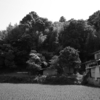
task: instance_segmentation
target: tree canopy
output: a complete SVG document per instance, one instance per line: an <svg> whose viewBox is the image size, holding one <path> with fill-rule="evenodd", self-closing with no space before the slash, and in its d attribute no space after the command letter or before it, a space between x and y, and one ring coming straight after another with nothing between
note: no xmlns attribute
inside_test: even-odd
<svg viewBox="0 0 100 100"><path fill-rule="evenodd" d="M65 22L66 20L64 16L61 16L59 20L59 22Z"/></svg>
<svg viewBox="0 0 100 100"><path fill-rule="evenodd" d="M70 62L70 64L72 64L71 61L72 62L74 58L74 54L72 53L75 53L75 57L79 55L82 62L85 62L90 54L100 49L100 11L95 12L95 13L88 18L88 20L79 20L71 19L66 21L66 19L63 15L59 20L59 21L54 22L50 21L46 18L40 17L36 12L32 11L22 18L19 24L17 25L11 26L13 25L9 24L6 30L0 31L0 55L2 55L0 58L1 62L2 60L1 66L5 66L5 68L10 68L10 63L9 66L5 64L5 60L7 62L11 62L12 60L13 64L17 67L13 67L11 68L26 69L27 64L26 63L30 58L29 53L33 50L37 51L39 53L45 58L45 62L49 63L49 61L53 59L55 55L59 58L59 56L61 60L62 56L64 59L60 61L64 62L65 61L66 63ZM6 59L7 53L9 54L9 51L13 50L12 54L13 58L14 59L10 60ZM72 57L69 61L67 56L71 56L70 53L72 54ZM76 49L77 50L80 52L77 54L76 55ZM67 58L65 60L65 54ZM7 47L10 46L9 48Z"/></svg>

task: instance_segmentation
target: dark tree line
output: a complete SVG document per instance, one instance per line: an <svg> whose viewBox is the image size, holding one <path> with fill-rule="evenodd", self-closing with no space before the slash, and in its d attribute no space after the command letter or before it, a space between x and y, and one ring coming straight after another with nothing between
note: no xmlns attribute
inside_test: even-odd
<svg viewBox="0 0 100 100"><path fill-rule="evenodd" d="M0 68L3 69L18 69L23 70L27 68L27 63L26 63L30 58L30 56L29 55L32 50L34 50L43 56L46 62L49 64L49 62L55 55L58 56L60 55L60 51L62 50L66 50L63 48L69 47L69 46L79 51L80 58L82 62L85 62L91 53L100 49L100 11L97 11L88 18L88 20L74 20L76 19L67 20L62 16L59 21L60 22L54 22L54 23L50 21L46 18L41 18L43 17L38 16L36 12L31 12L28 14L21 20L19 25L13 25L15 26L9 25L6 30L2 31L0 31Z"/></svg>

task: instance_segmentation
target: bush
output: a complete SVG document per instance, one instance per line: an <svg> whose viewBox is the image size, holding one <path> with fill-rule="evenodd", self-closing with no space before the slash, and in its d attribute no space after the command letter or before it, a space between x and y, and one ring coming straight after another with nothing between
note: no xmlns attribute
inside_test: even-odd
<svg viewBox="0 0 100 100"><path fill-rule="evenodd" d="M9 75L0 75L0 83L35 83L34 78L36 77L31 75L30 77L30 75L24 76L15 76L11 75L13 76Z"/></svg>
<svg viewBox="0 0 100 100"><path fill-rule="evenodd" d="M76 80L76 78L72 77L69 78L68 76L63 76L65 75L60 76L56 75L57 76L51 76L43 77L39 78L38 82L40 82L44 84L53 84L57 85L57 84L61 85L68 84L74 84Z"/></svg>
<svg viewBox="0 0 100 100"><path fill-rule="evenodd" d="M87 85L88 83L87 78L88 80L89 75L88 77L88 74L84 74L86 75L83 75L82 83L83 85Z"/></svg>
<svg viewBox="0 0 100 100"><path fill-rule="evenodd" d="M30 55L30 57L28 61L26 62L28 65L27 69L33 74L37 74L42 68L41 67L41 60L39 56L38 57L38 53L35 53L31 52Z"/></svg>
<svg viewBox="0 0 100 100"><path fill-rule="evenodd" d="M15 61L14 58L15 60L14 48L9 44L4 44L0 45L0 64L1 68L6 70L7 69L14 69L18 66L15 65Z"/></svg>
<svg viewBox="0 0 100 100"><path fill-rule="evenodd" d="M46 79L47 76L43 75L41 76L36 76L34 80L35 82L40 83L45 83Z"/></svg>

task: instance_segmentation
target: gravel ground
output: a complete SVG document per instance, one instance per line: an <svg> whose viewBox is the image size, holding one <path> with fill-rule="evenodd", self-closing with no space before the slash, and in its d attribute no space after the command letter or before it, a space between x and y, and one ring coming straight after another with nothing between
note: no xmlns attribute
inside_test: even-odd
<svg viewBox="0 0 100 100"><path fill-rule="evenodd" d="M31 84L0 84L0 100L100 100L100 88L90 87L78 85L61 85L63 86L55 85L56 86L51 85L47 85Z"/></svg>

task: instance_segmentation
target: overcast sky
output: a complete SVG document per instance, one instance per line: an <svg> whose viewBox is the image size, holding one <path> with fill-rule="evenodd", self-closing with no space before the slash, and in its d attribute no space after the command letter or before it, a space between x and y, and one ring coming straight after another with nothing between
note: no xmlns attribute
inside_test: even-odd
<svg viewBox="0 0 100 100"><path fill-rule="evenodd" d="M20 20L27 14L32 11L35 11L40 17L44 17L47 18L52 21L58 21L61 16L63 16L68 20L72 18L77 19L89 19L87 18L95 12L95 11L100 10L100 0L0 0L0 30L6 29L6 28L10 22L13 26L15 23L19 23Z"/></svg>

